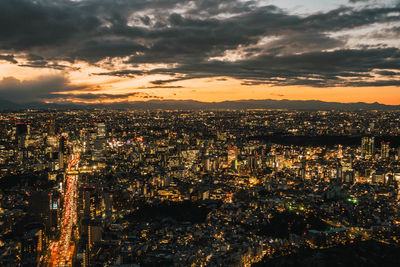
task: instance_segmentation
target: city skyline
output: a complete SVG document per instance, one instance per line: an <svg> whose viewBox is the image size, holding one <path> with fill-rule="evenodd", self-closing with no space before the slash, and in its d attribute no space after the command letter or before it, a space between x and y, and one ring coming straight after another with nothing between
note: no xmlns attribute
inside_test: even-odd
<svg viewBox="0 0 400 267"><path fill-rule="evenodd" d="M57 0L53 1L6 0L0 2L0 99L22 104L30 102L63 103L100 103L173 99L178 100L190 99L207 102L249 99L319 100L337 102L376 102L393 105L400 105L400 42L398 37L400 26L400 2L396 0L378 1L339 0L335 1L252 1L230 0L212 1L208 0L196 1L177 0L171 1L116 1L102 0L80 1Z"/></svg>
<svg viewBox="0 0 400 267"><path fill-rule="evenodd" d="M400 111L367 110L357 111L329 110L300 111L292 110L156 110L68 109L30 110L0 112L0 266L17 266L87 267L94 266L233 266L253 267L274 266L361 266L398 266L400 242Z"/></svg>
<svg viewBox="0 0 400 267"><path fill-rule="evenodd" d="M400 262L400 84L400 0L0 0L0 266L76 267L115 266L153 267L158 266L298 267L323 266L329 267L372 266L398 267Z"/></svg>

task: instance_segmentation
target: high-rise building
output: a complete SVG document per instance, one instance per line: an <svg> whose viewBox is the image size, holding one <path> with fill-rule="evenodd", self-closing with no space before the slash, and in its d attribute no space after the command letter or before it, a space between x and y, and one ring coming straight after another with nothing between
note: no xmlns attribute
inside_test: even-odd
<svg viewBox="0 0 400 267"><path fill-rule="evenodd" d="M100 223L96 221L90 221L88 227L88 246L90 251L95 243L100 241L102 237L102 231Z"/></svg>
<svg viewBox="0 0 400 267"><path fill-rule="evenodd" d="M100 161L104 161L105 159L106 145L106 125L102 122L98 122L96 125L97 130L95 134L96 134L96 136L93 143L93 148L92 160L99 162Z"/></svg>
<svg viewBox="0 0 400 267"><path fill-rule="evenodd" d="M381 144L381 158L387 159L388 157L389 159L390 143L391 142L386 142L382 141Z"/></svg>
<svg viewBox="0 0 400 267"><path fill-rule="evenodd" d="M21 246L21 259L25 266L38 266L38 260L41 254L44 249L44 235L43 231L42 226L33 224L24 231L24 234L20 242ZM29 228L33 227L33 229Z"/></svg>
<svg viewBox="0 0 400 267"><path fill-rule="evenodd" d="M362 138L361 149L361 156L364 158L369 158L373 156L374 154L374 148L375 144L374 141L374 137L364 137Z"/></svg>
<svg viewBox="0 0 400 267"><path fill-rule="evenodd" d="M15 127L15 140L17 145L18 151L18 152L17 156L18 160L22 160L26 158L28 153L26 152L28 152L26 148L26 141L30 132L30 129L29 124L25 123L17 123Z"/></svg>
<svg viewBox="0 0 400 267"><path fill-rule="evenodd" d="M54 118L52 118L47 121L48 123L48 135L51 136L55 136L55 122Z"/></svg>
<svg viewBox="0 0 400 267"><path fill-rule="evenodd" d="M66 138L63 136L62 135L59 139L59 149L58 153L59 169L63 169L64 167L64 157L66 150Z"/></svg>
<svg viewBox="0 0 400 267"><path fill-rule="evenodd" d="M30 216L31 216L36 220L41 223L45 226L46 231L50 229L51 227L51 209L53 204L52 201L52 195L45 191L37 191L32 194L29 199L29 210Z"/></svg>
<svg viewBox="0 0 400 267"><path fill-rule="evenodd" d="M343 171L342 166L339 160L336 171L336 178L338 183L341 183L343 178Z"/></svg>
<svg viewBox="0 0 400 267"><path fill-rule="evenodd" d="M28 134L28 125L25 123L17 123L16 125L15 138L17 142L18 148L25 148L25 145L26 137Z"/></svg>
<svg viewBox="0 0 400 267"><path fill-rule="evenodd" d="M94 148L92 158L92 160L97 161L103 161L105 160L106 142L106 141L107 140L98 138L94 140Z"/></svg>
<svg viewBox="0 0 400 267"><path fill-rule="evenodd" d="M97 132L97 137L100 138L105 138L106 136L106 127L105 123L101 122L100 122L96 124Z"/></svg>
<svg viewBox="0 0 400 267"><path fill-rule="evenodd" d="M207 155L208 156L204 156L202 160L203 170L207 172L211 171L211 161L209 156Z"/></svg>
<svg viewBox="0 0 400 267"><path fill-rule="evenodd" d="M237 147L235 146L229 145L228 147L227 158L228 166L230 166L232 162L233 161L237 159L238 151Z"/></svg>

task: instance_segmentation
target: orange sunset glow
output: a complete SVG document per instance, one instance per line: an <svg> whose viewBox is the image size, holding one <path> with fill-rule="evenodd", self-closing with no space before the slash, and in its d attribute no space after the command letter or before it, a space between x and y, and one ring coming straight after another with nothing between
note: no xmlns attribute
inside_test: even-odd
<svg viewBox="0 0 400 267"><path fill-rule="evenodd" d="M120 266L279 267L326 266L330 267L365 266L400 267L400 249L400 0L0 0L0 266L75 267Z"/></svg>
<svg viewBox="0 0 400 267"><path fill-rule="evenodd" d="M1 10L10 10L2 16L11 26L14 18L30 12L35 23L21 22L11 32L5 30L0 42L0 99L16 104L37 103L65 103L96 104L157 100L193 100L205 102L215 102L254 99L316 100L349 103L353 102L380 103L390 105L400 105L400 44L396 34L399 28L398 4L386 0L375 6L359 1L331 1L323 6L314 1L310 0L298 5L273 0L270 5L264 5L262 1L251 4L239 1L233 6L223 3L213 6L214 10L185 1L170 4L164 3L141 5L124 1L113 4L107 1L56 1L52 4L42 1L6 1L0 5ZM65 14L59 18L54 17L60 12ZM114 15L119 17L119 23L113 20Z"/></svg>

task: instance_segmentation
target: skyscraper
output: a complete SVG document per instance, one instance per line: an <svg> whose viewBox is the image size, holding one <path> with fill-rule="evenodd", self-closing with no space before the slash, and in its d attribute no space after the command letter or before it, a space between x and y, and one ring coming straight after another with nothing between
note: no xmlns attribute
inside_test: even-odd
<svg viewBox="0 0 400 267"><path fill-rule="evenodd" d="M238 151L237 147L232 145L229 145L228 147L227 158L228 166L231 166L232 161L236 160L237 159Z"/></svg>
<svg viewBox="0 0 400 267"><path fill-rule="evenodd" d="M59 168L62 169L64 168L64 155L66 150L65 143L66 140L64 136L61 136L59 139L59 147L58 156L59 164Z"/></svg>
<svg viewBox="0 0 400 267"><path fill-rule="evenodd" d="M374 137L364 137L362 138L361 149L361 156L364 158L369 158L373 156L374 154Z"/></svg>
<svg viewBox="0 0 400 267"><path fill-rule="evenodd" d="M386 142L382 141L381 144L381 158L385 159L389 158L390 144L390 142Z"/></svg>
<svg viewBox="0 0 400 267"><path fill-rule="evenodd" d="M25 143L26 137L28 134L28 125L25 123L17 123L16 126L16 133L15 131L16 136L15 136L18 146L18 148L25 148Z"/></svg>
<svg viewBox="0 0 400 267"><path fill-rule="evenodd" d="M100 138L105 138L106 136L106 127L105 123L101 122L98 122L96 126L97 128L97 137Z"/></svg>
<svg viewBox="0 0 400 267"><path fill-rule="evenodd" d="M55 120L56 119L52 118L47 121L48 123L48 135L51 136L55 136Z"/></svg>
<svg viewBox="0 0 400 267"><path fill-rule="evenodd" d="M16 124L15 133L15 139L17 143L18 152L17 157L18 160L22 160L26 158L27 157L26 142L28 136L30 131L30 128L28 124L26 123L18 123Z"/></svg>
<svg viewBox="0 0 400 267"><path fill-rule="evenodd" d="M96 138L94 141L94 148L92 158L95 161L103 161L105 160L106 140L106 127L105 123L101 122L97 122L99 123L96 123L96 130L97 128Z"/></svg>

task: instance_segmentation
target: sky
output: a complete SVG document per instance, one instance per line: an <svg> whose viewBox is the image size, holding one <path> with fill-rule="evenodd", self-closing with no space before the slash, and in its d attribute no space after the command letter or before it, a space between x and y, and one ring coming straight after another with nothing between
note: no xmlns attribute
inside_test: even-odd
<svg viewBox="0 0 400 267"><path fill-rule="evenodd" d="M178 100L189 99L208 102L229 100L262 99L317 100L341 102L377 102L387 104L400 104L400 0L166 0L0 0L0 99L22 104L33 102L60 103L101 103L174 99Z"/></svg>

